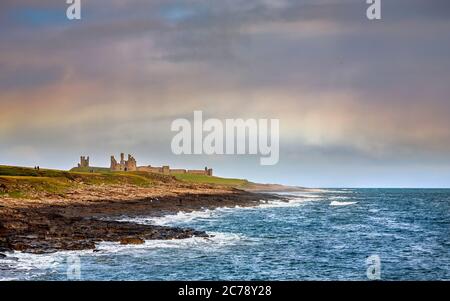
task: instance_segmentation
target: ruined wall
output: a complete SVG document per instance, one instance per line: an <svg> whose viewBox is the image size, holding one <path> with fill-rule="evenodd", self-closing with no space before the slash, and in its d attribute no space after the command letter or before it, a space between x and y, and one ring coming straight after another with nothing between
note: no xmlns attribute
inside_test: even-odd
<svg viewBox="0 0 450 301"><path fill-rule="evenodd" d="M204 175L206 174L205 170L187 170L187 173L194 174L200 174Z"/></svg>
<svg viewBox="0 0 450 301"><path fill-rule="evenodd" d="M163 166L162 169L162 173L168 175L170 174L170 167L168 166Z"/></svg>
<svg viewBox="0 0 450 301"><path fill-rule="evenodd" d="M199 174L212 176L212 169L198 170L175 169L172 169L168 166L157 167L149 166L141 166L137 167L137 171L142 171L156 173L170 175L191 173L194 174Z"/></svg>
<svg viewBox="0 0 450 301"><path fill-rule="evenodd" d="M188 172L184 169L170 169L170 174L184 174Z"/></svg>
<svg viewBox="0 0 450 301"><path fill-rule="evenodd" d="M206 166L204 170L187 170L187 173L195 174L199 174L211 176L213 175L213 169L208 169Z"/></svg>
<svg viewBox="0 0 450 301"><path fill-rule="evenodd" d="M136 170L141 171L157 173L162 173L162 167L143 166L140 166L136 168L138 169Z"/></svg>

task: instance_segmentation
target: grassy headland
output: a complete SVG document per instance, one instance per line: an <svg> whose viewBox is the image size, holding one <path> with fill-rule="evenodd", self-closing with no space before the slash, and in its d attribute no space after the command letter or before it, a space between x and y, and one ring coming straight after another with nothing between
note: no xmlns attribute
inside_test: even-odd
<svg viewBox="0 0 450 301"><path fill-rule="evenodd" d="M191 174L187 173L185 174L176 174L175 177L177 179L183 181L194 183L215 184L229 186L237 188L244 188L249 185L249 181L244 179L226 178L217 177L198 174Z"/></svg>
<svg viewBox="0 0 450 301"><path fill-rule="evenodd" d="M0 196L5 196L21 198L32 198L42 194L53 194L62 195L69 190L84 185L100 185L129 184L144 187L151 186L157 179L161 181L161 178L147 173L134 172L130 173L94 172L79 172L44 169L36 170L32 168L8 166L0 165Z"/></svg>
<svg viewBox="0 0 450 301"><path fill-rule="evenodd" d="M251 184L247 180L227 178L194 174L182 174L171 176L152 173L135 171L131 172L113 172L106 168L100 168L96 167L88 168L74 168L69 171L46 169L37 170L33 168L0 165L0 196L15 198L35 198L39 196L49 194L63 196L67 192L83 186L133 185L139 187L150 187L165 183L174 182L185 183L217 185L243 189Z"/></svg>

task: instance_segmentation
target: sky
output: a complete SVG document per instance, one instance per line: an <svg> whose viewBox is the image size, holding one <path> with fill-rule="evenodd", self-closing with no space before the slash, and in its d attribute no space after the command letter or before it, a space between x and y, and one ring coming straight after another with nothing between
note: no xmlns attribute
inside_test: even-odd
<svg viewBox="0 0 450 301"><path fill-rule="evenodd" d="M81 155L90 155L92 165L109 167L109 158L122 152L133 154L139 165L169 165L175 168L196 168L211 167L218 176L245 178L258 182L297 185L311 187L450 187L450 2L446 0L382 0L381 20L370 21L366 17L367 5L364 0L186 0L109 0L81 1L81 20L69 21L66 17L67 5L64 0L1 0L0 5L0 164L68 169L76 165ZM275 118L280 120L280 161L274 166L260 166L259 155L173 155L170 146L174 133L169 130L172 120L179 118L192 119L194 110L202 110L205 118Z"/></svg>

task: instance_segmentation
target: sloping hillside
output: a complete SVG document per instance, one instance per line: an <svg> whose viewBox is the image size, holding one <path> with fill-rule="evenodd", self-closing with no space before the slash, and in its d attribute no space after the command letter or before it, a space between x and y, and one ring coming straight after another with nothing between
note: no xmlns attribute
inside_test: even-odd
<svg viewBox="0 0 450 301"><path fill-rule="evenodd" d="M81 186L92 185L100 186L111 185L133 185L141 187L148 187L162 183L167 183L177 181L172 177L155 174L151 174L143 172L79 172L44 169L36 170L32 168L7 166L0 165L0 196L6 196L18 198L32 198L44 194L52 194L63 195L71 189L75 189Z"/></svg>

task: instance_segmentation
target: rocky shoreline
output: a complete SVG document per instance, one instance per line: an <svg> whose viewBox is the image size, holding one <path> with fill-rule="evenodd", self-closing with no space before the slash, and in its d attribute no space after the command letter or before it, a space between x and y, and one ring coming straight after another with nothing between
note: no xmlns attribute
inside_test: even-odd
<svg viewBox="0 0 450 301"><path fill-rule="evenodd" d="M96 244L104 241L117 242L123 244L142 244L145 240L160 239L182 239L192 237L208 237L207 233L190 229L112 221L120 216L160 216L181 211L187 212L209 208L243 206L254 206L265 200L277 198L273 195L249 192L231 188L202 185L197 185L188 187L158 190L131 186L127 187L108 187L107 192L101 187L91 187L86 191L76 191L63 197L50 196L36 200L20 200L4 198L0 199L0 255L14 250L32 253L49 253L64 250L96 250ZM128 192L123 195L123 190Z"/></svg>

